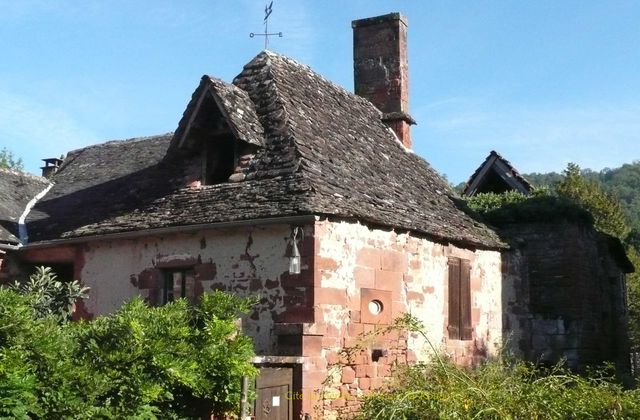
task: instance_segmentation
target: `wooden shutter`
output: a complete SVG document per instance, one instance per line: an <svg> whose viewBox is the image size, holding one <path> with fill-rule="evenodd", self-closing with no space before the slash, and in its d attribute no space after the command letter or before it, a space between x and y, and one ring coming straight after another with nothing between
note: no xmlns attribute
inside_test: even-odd
<svg viewBox="0 0 640 420"><path fill-rule="evenodd" d="M195 300L195 273L192 271L186 271L184 279L184 288L183 295L188 301L193 303Z"/></svg>
<svg viewBox="0 0 640 420"><path fill-rule="evenodd" d="M450 258L448 261L448 330L450 339L459 339L460 337L460 274L460 259L456 258Z"/></svg>
<svg viewBox="0 0 640 420"><path fill-rule="evenodd" d="M180 271L172 272L173 283L172 285L173 291L171 300L180 299L178 298L184 297L184 273Z"/></svg>
<svg viewBox="0 0 640 420"><path fill-rule="evenodd" d="M469 260L461 260L460 273L460 339L465 340L470 340L472 336L471 307L471 296L470 275L471 269Z"/></svg>

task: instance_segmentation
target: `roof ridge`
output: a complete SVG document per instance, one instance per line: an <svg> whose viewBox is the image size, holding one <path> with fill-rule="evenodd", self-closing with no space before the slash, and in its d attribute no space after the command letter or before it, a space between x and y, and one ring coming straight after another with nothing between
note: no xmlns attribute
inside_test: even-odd
<svg viewBox="0 0 640 420"><path fill-rule="evenodd" d="M7 168L0 168L0 172L4 172L13 175L25 177L38 181L46 183L49 182L47 178L37 175L24 171L15 169Z"/></svg>
<svg viewBox="0 0 640 420"><path fill-rule="evenodd" d="M94 148L107 146L124 143L125 142L133 142L146 141L162 137L169 136L173 135L173 132L167 132L162 134L143 136L135 137L124 139L115 139L109 140L94 144L71 150L66 154L78 153L82 151Z"/></svg>

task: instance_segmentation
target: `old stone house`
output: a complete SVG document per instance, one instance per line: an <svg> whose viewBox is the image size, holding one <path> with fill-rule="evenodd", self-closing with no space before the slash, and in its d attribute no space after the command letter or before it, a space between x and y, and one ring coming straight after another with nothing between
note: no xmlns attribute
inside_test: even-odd
<svg viewBox="0 0 640 420"><path fill-rule="evenodd" d="M342 350L358 343L362 334L380 329L407 311L424 322L429 340L459 363L471 364L496 353L504 338L503 312L513 283L521 280L518 254L493 230L470 215L446 182L411 148L405 19L397 13L354 22L355 95L332 83L300 63L270 51L260 52L230 84L208 76L202 78L173 134L104 143L70 152L48 181L35 177L12 201L13 205L1 207L5 261L2 274L10 278L31 264L46 264L92 288L89 299L77 308L77 315L89 318L114 311L130 297L140 295L159 305L181 296L192 299L204 291L215 289L262 297L256 309L243 321L243 329L255 339L258 365L262 373L257 386L256 413L264 418L293 419L306 412L318 419L352 411L359 405L354 397L383 385L394 365L429 359L430 350L419 336L396 330L377 337L349 358L340 357ZM32 208L23 202L46 190ZM504 320L518 323L515 308Z"/></svg>

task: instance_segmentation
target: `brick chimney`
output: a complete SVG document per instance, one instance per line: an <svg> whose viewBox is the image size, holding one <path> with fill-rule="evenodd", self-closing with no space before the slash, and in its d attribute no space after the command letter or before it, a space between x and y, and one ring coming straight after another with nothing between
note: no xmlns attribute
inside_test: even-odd
<svg viewBox="0 0 640 420"><path fill-rule="evenodd" d="M408 70L407 47L407 19L399 13L392 13L386 15L352 21L354 41L354 75L355 93L367 99L375 105L383 114L382 120L392 129L407 148L411 148L410 126L416 123L408 113Z"/></svg>

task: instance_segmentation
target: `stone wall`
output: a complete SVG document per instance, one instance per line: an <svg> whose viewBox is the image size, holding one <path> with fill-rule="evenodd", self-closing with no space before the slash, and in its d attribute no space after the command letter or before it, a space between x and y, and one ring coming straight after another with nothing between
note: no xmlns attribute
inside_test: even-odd
<svg viewBox="0 0 640 420"><path fill-rule="evenodd" d="M513 250L505 255L504 264L505 275L503 296L505 340L509 349L528 360L546 363L555 363L564 358L569 367L580 370L587 365L611 361L617 362L623 371L628 363L628 346L626 338L626 320L624 290L624 276L610 249L611 239L597 233L590 227L567 223L532 223L508 226L503 232L515 245Z"/></svg>
<svg viewBox="0 0 640 420"><path fill-rule="evenodd" d="M316 395L304 405L305 411L313 409L325 419L345 415L359 408L357 397L383 386L396 365L427 360L433 353L428 343L418 334L386 329L391 320L408 312L424 323L428 339L437 350L447 354L458 363L469 365L496 353L501 341L501 258L499 252L463 249L450 245L443 245L404 233L372 228L356 223L321 221L315 225L316 262L314 278L315 285L314 306L316 310L315 325L320 342L319 352L308 358L303 369L303 395ZM449 256L470 260L471 269L472 340L449 340L447 331L448 305L447 281ZM377 318L369 316L368 305L371 300L378 300L384 303L382 314ZM382 334L374 334L380 330L387 331Z"/></svg>

